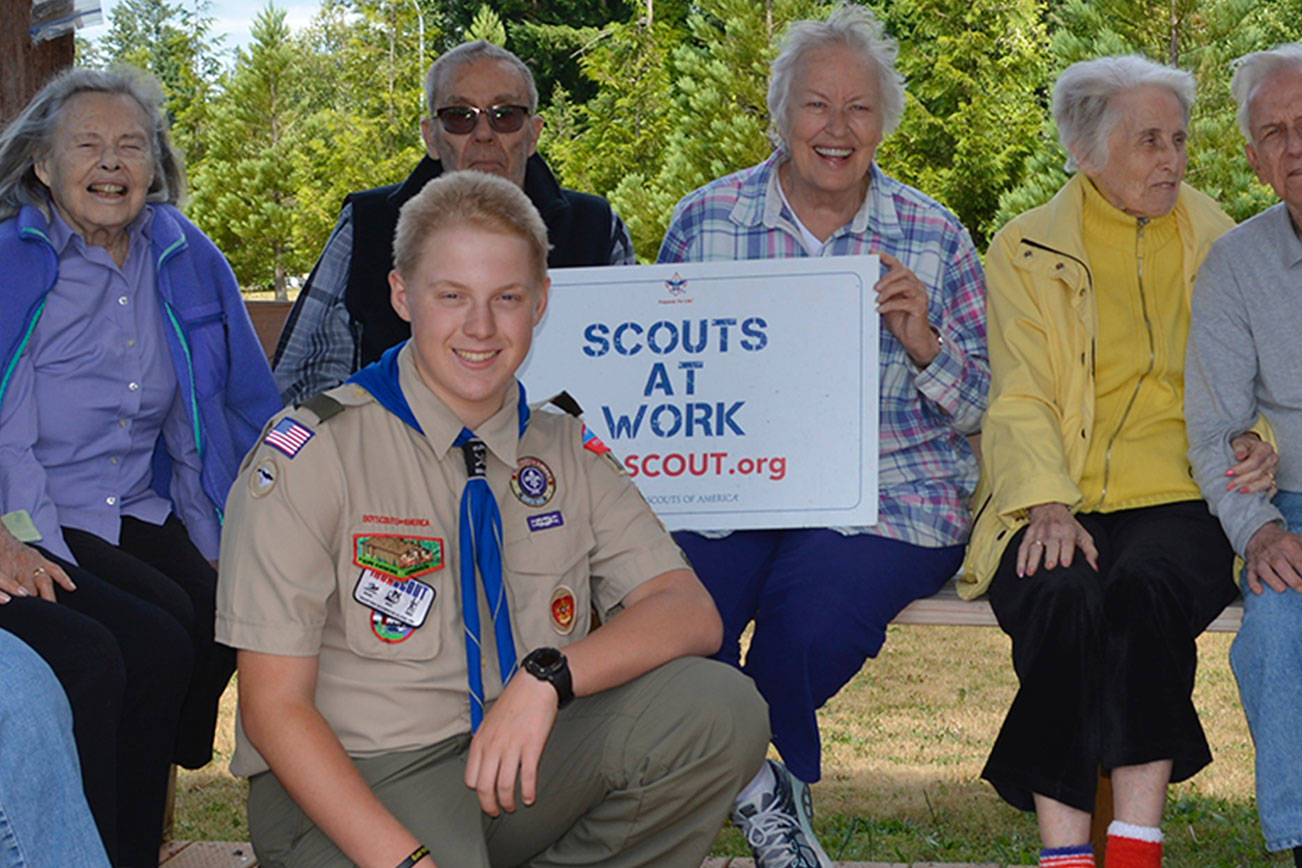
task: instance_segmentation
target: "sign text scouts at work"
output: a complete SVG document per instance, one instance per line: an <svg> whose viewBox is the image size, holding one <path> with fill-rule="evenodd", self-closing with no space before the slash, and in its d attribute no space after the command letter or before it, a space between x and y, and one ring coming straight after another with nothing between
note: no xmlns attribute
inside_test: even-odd
<svg viewBox="0 0 1302 868"><path fill-rule="evenodd" d="M870 525L877 521L878 317L874 308L878 257L864 256L552 270L550 303L520 377L535 400L565 389L582 405L586 424L613 452L670 529L723 529Z"/></svg>

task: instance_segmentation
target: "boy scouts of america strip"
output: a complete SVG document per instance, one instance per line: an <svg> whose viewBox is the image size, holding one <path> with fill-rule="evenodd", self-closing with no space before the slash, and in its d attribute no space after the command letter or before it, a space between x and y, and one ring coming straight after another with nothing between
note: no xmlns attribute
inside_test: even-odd
<svg viewBox="0 0 1302 868"><path fill-rule="evenodd" d="M265 443L278 449L290 458L294 458L301 449L314 435L313 431L292 418L286 417L276 424L268 433L264 439Z"/></svg>

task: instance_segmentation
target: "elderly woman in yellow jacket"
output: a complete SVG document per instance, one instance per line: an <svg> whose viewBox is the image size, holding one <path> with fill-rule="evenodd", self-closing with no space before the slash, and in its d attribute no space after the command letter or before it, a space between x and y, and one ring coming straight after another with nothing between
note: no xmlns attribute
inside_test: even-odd
<svg viewBox="0 0 1302 868"><path fill-rule="evenodd" d="M1078 62L1063 73L1055 88L1054 114L1074 175L1049 203L1016 217L994 239L986 259L992 388L983 428L983 477L975 501L979 510L960 590L968 599L987 591L1002 628L1011 636L1019 688L983 772L1004 799L1022 810L1036 810L1044 849L1041 865L1094 866L1088 842L1098 769L1112 774L1117 819L1109 830L1108 865L1160 866L1162 813L1167 783L1188 778L1211 760L1191 697L1196 663L1195 639L1235 595L1231 549L1190 475L1183 409L1183 368L1194 275L1209 246L1232 222L1211 199L1184 184L1188 119L1195 89L1191 75L1132 56ZM1234 485L1265 489L1272 483L1274 453L1253 433L1238 436Z"/></svg>

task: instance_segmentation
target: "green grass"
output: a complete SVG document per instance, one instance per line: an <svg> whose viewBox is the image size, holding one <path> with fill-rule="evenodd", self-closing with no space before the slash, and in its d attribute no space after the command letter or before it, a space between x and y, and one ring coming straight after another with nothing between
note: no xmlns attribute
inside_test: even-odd
<svg viewBox="0 0 1302 868"><path fill-rule="evenodd" d="M989 862L1034 865L1039 843L1033 816L1009 808L978 775L1015 688L1007 638L995 628L898 626L890 628L887 646L819 714L824 743L823 779L814 789L818 837L835 860L901 862ZM1164 825L1168 868L1245 868L1291 864L1291 856L1265 852L1253 799L1253 751L1227 659L1232 635L1210 634L1199 639L1200 663L1195 698L1216 761L1191 780L1171 787ZM248 837L243 805L248 786L225 772L232 746L233 688L225 699L215 761L204 769L179 775L175 835L177 839L244 840ZM717 856L750 855L739 832L723 829L712 852Z"/></svg>

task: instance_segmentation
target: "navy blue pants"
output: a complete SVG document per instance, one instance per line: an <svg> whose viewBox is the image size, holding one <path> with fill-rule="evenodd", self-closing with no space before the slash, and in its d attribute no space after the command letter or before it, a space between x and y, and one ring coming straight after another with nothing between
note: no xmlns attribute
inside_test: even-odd
<svg viewBox="0 0 1302 868"><path fill-rule="evenodd" d="M816 711L858 672L867 657L875 657L884 643L888 622L913 600L932 595L952 577L961 563L963 547L926 548L869 534L849 536L823 529L739 531L715 540L688 531L673 534L720 610L724 626L724 641L716 659L735 665L752 678L768 704L773 741L792 773L805 782L817 782L821 776L821 746ZM740 656L739 637L753 619L755 628L743 666Z"/></svg>

